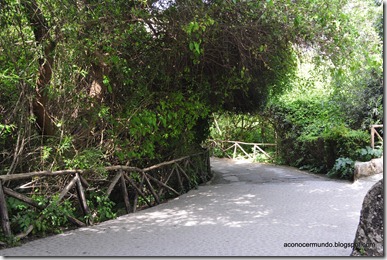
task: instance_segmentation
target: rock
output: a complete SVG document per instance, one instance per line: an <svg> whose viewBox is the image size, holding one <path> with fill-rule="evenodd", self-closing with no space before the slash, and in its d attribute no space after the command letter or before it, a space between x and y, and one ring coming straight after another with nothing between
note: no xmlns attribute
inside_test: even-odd
<svg viewBox="0 0 387 260"><path fill-rule="evenodd" d="M373 169L375 173L382 173L383 171L383 157L375 159L373 159L371 160L371 164Z"/></svg>
<svg viewBox="0 0 387 260"><path fill-rule="evenodd" d="M354 169L354 180L356 180L362 177L367 177L376 174L382 173L383 171L383 157L381 158L377 158L367 162L355 162Z"/></svg>
<svg viewBox="0 0 387 260"><path fill-rule="evenodd" d="M351 256L384 256L383 242L384 240L384 220L383 222L384 214L384 202L383 183L383 179L382 179L374 185L368 192L364 199L361 212L360 220L356 234L354 242L353 252L352 250Z"/></svg>

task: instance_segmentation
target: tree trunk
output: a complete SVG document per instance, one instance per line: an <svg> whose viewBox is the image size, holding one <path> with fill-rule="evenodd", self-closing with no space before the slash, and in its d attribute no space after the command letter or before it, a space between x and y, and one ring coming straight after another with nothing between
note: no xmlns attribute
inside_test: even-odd
<svg viewBox="0 0 387 260"><path fill-rule="evenodd" d="M37 125L42 135L55 135L55 125L47 109L48 104L47 87L49 86L52 76L53 54L56 45L55 41L51 39L48 24L41 10L38 6L35 0L24 0L22 3L26 11L26 15L34 34L37 46L40 46L43 50L43 57L39 58L39 65L38 78L36 84L36 95L33 101L33 113L35 116Z"/></svg>

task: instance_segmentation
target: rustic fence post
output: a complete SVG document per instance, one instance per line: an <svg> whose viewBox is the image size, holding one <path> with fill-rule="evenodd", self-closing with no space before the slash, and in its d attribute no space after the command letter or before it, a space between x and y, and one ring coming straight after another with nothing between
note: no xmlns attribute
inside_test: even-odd
<svg viewBox="0 0 387 260"><path fill-rule="evenodd" d="M126 211L129 214L131 212L131 208L129 200L128 191L127 192L126 182L124 176L122 172L122 170L120 170L121 187L122 193L124 200Z"/></svg>
<svg viewBox="0 0 387 260"><path fill-rule="evenodd" d="M371 146L373 150L374 148L374 133L375 129L373 124L371 127Z"/></svg>
<svg viewBox="0 0 387 260"><path fill-rule="evenodd" d="M160 200L155 191L147 176L146 177L146 172L142 172L145 179L147 185L151 193L155 199L156 203L156 204L160 204Z"/></svg>
<svg viewBox="0 0 387 260"><path fill-rule="evenodd" d="M135 189L140 196L141 194L141 196L149 207L152 207L152 204L148 200L146 196L141 190L141 189L137 187L133 181L125 174L124 175L125 179L131 184L134 189L135 187ZM145 173L142 175L143 179L141 182L141 186L143 185L143 181L145 178ZM134 208L135 208L137 204L138 203L134 204Z"/></svg>
<svg viewBox="0 0 387 260"><path fill-rule="evenodd" d="M383 125L371 125L371 146L373 150L375 147L375 135L377 136L380 141L383 141L383 137L377 132L376 128L383 128Z"/></svg>
<svg viewBox="0 0 387 260"><path fill-rule="evenodd" d="M175 164L176 169L175 167L176 171L175 169L176 176L180 187L180 192L185 193L184 185L183 184L180 174L179 170Z"/></svg>
<svg viewBox="0 0 387 260"><path fill-rule="evenodd" d="M207 167L207 174L211 180L212 177L211 167L210 158L210 153L209 149L206 153Z"/></svg>
<svg viewBox="0 0 387 260"><path fill-rule="evenodd" d="M10 228L10 223L9 219L7 206L3 189L3 184L0 180L0 214L2 229L6 237L7 235L8 237L12 235L11 226Z"/></svg>
<svg viewBox="0 0 387 260"><path fill-rule="evenodd" d="M114 178L113 178L111 183L108 188L106 193L108 197L110 195L114 188L117 183L122 175L123 175L121 171L121 170L117 173L116 174Z"/></svg>
<svg viewBox="0 0 387 260"><path fill-rule="evenodd" d="M76 189L80 205L81 205L81 208L85 216L89 214L90 213L85 196L84 191L79 175L79 173L76 173ZM92 220L89 220L89 224L92 224Z"/></svg>
<svg viewBox="0 0 387 260"><path fill-rule="evenodd" d="M237 146L236 144L238 143L234 143L234 147L233 158L234 160L236 158Z"/></svg>

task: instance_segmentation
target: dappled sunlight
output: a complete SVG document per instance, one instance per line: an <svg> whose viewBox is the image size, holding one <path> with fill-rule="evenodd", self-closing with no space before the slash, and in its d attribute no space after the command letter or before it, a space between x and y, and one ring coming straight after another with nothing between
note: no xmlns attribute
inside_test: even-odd
<svg viewBox="0 0 387 260"><path fill-rule="evenodd" d="M238 164L236 165L243 164L251 164L253 161L250 159L241 158L239 159L235 159L231 161L235 163L233 164Z"/></svg>
<svg viewBox="0 0 387 260"><path fill-rule="evenodd" d="M256 210L255 215L252 216L252 218L261 218L269 215L272 211L268 210L265 210L261 211L257 211Z"/></svg>
<svg viewBox="0 0 387 260"><path fill-rule="evenodd" d="M235 228L241 227L246 224L246 222L240 221L233 221L229 222L226 222L225 225L226 227L230 227Z"/></svg>
<svg viewBox="0 0 387 260"><path fill-rule="evenodd" d="M352 203L343 203L342 197L349 202L353 201L352 197L361 197L358 191L363 191L369 183L359 182L352 183L308 176L307 174L290 172L287 168L276 169L270 166L270 175L264 178L269 181L265 183L255 182L256 178L261 175L260 168L242 161L238 161L240 170L243 174L243 180L236 180L228 184L216 184L202 186L168 202L152 208L133 214L126 215L110 221L91 227L80 229L86 233L92 235L114 232L119 233L126 232L140 234L156 234L161 229L167 233L186 228L186 232L197 232L201 228L221 230L239 230L243 232L268 227L282 230L287 234L304 234L305 228L314 234L321 232L336 232L344 222L357 223L360 213L361 203L357 203L355 208ZM242 178L237 172L233 171L237 179ZM282 175L286 182L281 182ZM223 178L231 175L225 173ZM245 172L248 167L249 173Z"/></svg>
<svg viewBox="0 0 387 260"><path fill-rule="evenodd" d="M358 211L353 211L351 212L347 212L347 218L349 218L353 219L357 221L360 220L360 212Z"/></svg>
<svg viewBox="0 0 387 260"><path fill-rule="evenodd" d="M251 202L249 201L237 201L234 203L240 205L245 204L251 204Z"/></svg>
<svg viewBox="0 0 387 260"><path fill-rule="evenodd" d="M315 222L313 223L309 223L307 226L309 229L326 227L331 228L338 228L338 225L334 224L330 224Z"/></svg>
<svg viewBox="0 0 387 260"><path fill-rule="evenodd" d="M308 192L310 193L325 193L331 191L331 189L327 188L325 189L313 189Z"/></svg>
<svg viewBox="0 0 387 260"><path fill-rule="evenodd" d="M349 219L356 222L360 213L353 209L353 205L343 203L334 197L351 196L348 191L355 192L359 189L364 189L364 183L335 182L331 180L317 179L313 176L309 179L305 179L301 182L294 182L296 180L294 173L279 172L293 182L283 183L289 188L276 193L270 193L269 190L274 190L273 186L258 186L240 181L229 185L216 185L202 186L164 204L143 211L139 214L130 214L111 221L108 230L118 232L136 232L154 232L161 227L167 232L175 230L180 227L190 228L209 227L217 227L237 229L246 229L268 226L274 226L283 227L297 233L298 228L306 227L316 233L319 229L336 230L339 226L337 222L326 222L324 215L331 214L341 215L346 214ZM108 231L102 225L83 230L90 233L102 233ZM312 201L320 198L326 198L317 205ZM298 218L290 217L298 212L303 216ZM236 189L243 189L244 192L236 193L232 191ZM320 211L314 210L315 205L324 210ZM260 174L254 172L246 178ZM279 204L283 204L283 209L279 208ZM250 164L243 167L251 167ZM334 203L328 203L334 199ZM287 212L284 216L283 212Z"/></svg>
<svg viewBox="0 0 387 260"><path fill-rule="evenodd" d="M147 209L137 213L122 216L116 219L105 222L98 225L86 228L83 228L79 231L87 233L101 234L105 232L152 232L161 227L167 230L173 230L178 227L182 227L219 226L226 228L241 228L251 226L258 224L259 219L267 218L273 211L265 205L258 203L261 199L255 194L250 193L238 195L226 193L216 193L214 187L205 187L209 189L201 189L189 192L176 199L156 207Z"/></svg>
<svg viewBox="0 0 387 260"><path fill-rule="evenodd" d="M329 205L330 209L332 209L338 211L346 210L350 208L351 206L347 204L343 205L339 205L341 206L337 205Z"/></svg>
<svg viewBox="0 0 387 260"><path fill-rule="evenodd" d="M195 226L199 224L198 221L187 221L187 222L182 225L184 226Z"/></svg>

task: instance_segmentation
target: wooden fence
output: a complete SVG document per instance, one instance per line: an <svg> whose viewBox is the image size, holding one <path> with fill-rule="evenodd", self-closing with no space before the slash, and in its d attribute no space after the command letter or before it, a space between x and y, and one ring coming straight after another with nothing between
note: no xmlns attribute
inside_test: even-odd
<svg viewBox="0 0 387 260"><path fill-rule="evenodd" d="M262 149L263 146L276 146L276 144L272 143L250 143L238 141L211 140L213 139L209 140L209 147L212 149L217 148L221 150L223 154L230 158L234 159L237 157L238 151L239 149L247 158L251 159L254 159L260 152L264 155L269 159L273 159L269 154ZM252 146L252 153L248 153L242 146L243 145ZM227 151L233 149L232 158L227 152Z"/></svg>
<svg viewBox="0 0 387 260"><path fill-rule="evenodd" d="M9 196L21 201L41 211L55 203L59 203L66 199L75 198L84 216L90 216L90 211L87 201L87 191L94 189L98 186L100 190L101 183L104 188L105 194L108 198L112 194L113 190L118 188L118 194L121 194L125 209L127 213L135 212L139 206L138 204L139 198L148 207L160 204L164 199L179 196L198 184L208 181L212 176L210 167L209 150L206 151L148 167L143 169L124 165L120 165L104 167L104 171L106 171L105 178L99 179L87 179L92 171L82 170L45 171L4 175L0 176L0 210L1 226L5 236L13 236L7 206L6 197ZM63 184L55 195L56 197L55 201L48 205L41 205L28 196L33 194L36 186L32 185L43 178L47 181L47 178L61 178ZM77 219L73 216L67 215L67 220L77 226L86 226L94 223L91 217L88 222ZM33 229L32 224L26 231L16 235L16 237L21 238L26 237ZM25 189L31 191L22 193L14 191L17 189ZM52 183L56 183L59 181L54 179ZM27 180L29 183L20 185ZM44 217L41 213L40 217Z"/></svg>
<svg viewBox="0 0 387 260"><path fill-rule="evenodd" d="M382 136L378 133L376 129L379 128L383 128L383 125L372 125L371 128L371 146L374 150L375 144L375 134L378 137L379 141L383 142L383 140Z"/></svg>

